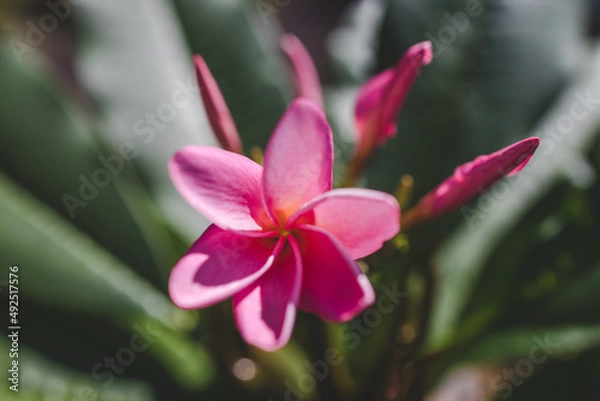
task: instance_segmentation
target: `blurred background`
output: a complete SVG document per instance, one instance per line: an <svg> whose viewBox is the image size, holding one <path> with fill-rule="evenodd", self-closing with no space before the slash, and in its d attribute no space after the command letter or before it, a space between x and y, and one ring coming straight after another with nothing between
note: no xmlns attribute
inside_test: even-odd
<svg viewBox="0 0 600 401"><path fill-rule="evenodd" d="M598 400L600 365L600 53L600 2L579 0L334 0L0 0L0 246L3 299L8 297L9 266L19 266L19 393L3 376L0 399L73 401L298 400ZM174 308L165 289L171 267L209 223L180 199L169 179L165 165L174 152L186 144L216 145L198 96L191 57L195 52L205 57L229 105L246 149L263 146L293 95L292 82L278 43L283 32L294 32L307 46L317 65L325 90L327 113L335 132L337 167L347 160L353 145L352 113L356 90L372 75L395 64L409 45L428 39L434 43L434 61L422 71L400 116L398 134L374 158L361 185L393 193L403 173L414 177L414 200L431 190L460 164L529 136L541 136L542 145L524 172L499 184L455 214L409 232L396 245L402 252L368 272L375 288L398 288L404 295L391 311L375 310L341 326L327 324L300 312L292 343L277 353L267 354L243 344L233 325L230 302L192 313ZM8 314L2 313L0 364L5 375L11 364ZM324 358L327 349L336 350L336 364Z"/></svg>

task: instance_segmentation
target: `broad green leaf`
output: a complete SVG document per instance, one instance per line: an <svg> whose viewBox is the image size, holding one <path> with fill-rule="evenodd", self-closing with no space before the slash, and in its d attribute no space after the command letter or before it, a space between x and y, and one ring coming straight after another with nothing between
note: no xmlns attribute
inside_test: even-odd
<svg viewBox="0 0 600 401"><path fill-rule="evenodd" d="M0 398L7 401L17 400L24 401L63 400L96 400L109 399L113 401L150 401L154 400L150 386L146 383L120 377L109 386L103 386L106 380L94 380L90 374L72 370L43 356L26 345L20 344L18 361L19 379L18 393L9 390L6 378L0 389ZM9 369L12 361L2 352L0 363L3 372ZM0 343L1 348L10 348L4 334ZM2 378L6 376L4 372Z"/></svg>
<svg viewBox="0 0 600 401"><path fill-rule="evenodd" d="M153 328L152 343L149 344L148 350L161 364L167 373L176 380L184 388L188 390L196 390L205 389L213 383L217 373L217 367L208 349L203 345L192 341L183 334L168 327L164 326L150 318L145 317L131 321L127 326L128 330L136 332L148 327Z"/></svg>
<svg viewBox="0 0 600 401"><path fill-rule="evenodd" d="M471 18L472 29L471 47L465 62L465 83L459 106L464 125L460 138L462 149L473 155L497 149L523 138L533 126L540 114L578 70L581 62L587 59L588 53L582 27L585 26L587 4L581 0L566 2L558 0L549 0L542 3L532 0L507 3L499 3L492 0L481 1L482 7L481 16ZM464 2L456 2L464 7L455 10L465 12ZM452 23L446 15L443 20L445 24ZM436 60L445 56L443 52ZM438 45L444 46L440 39ZM447 52L452 52L451 45ZM440 37L439 31L434 35Z"/></svg>
<svg viewBox="0 0 600 401"><path fill-rule="evenodd" d="M0 101L0 146L3 156L0 160L0 167L17 182L74 224L119 258L157 284L165 283L167 271L174 262L176 253L150 201L121 153L104 152L94 143L92 133L94 129L89 117L67 92L59 77L54 77L50 69L36 58L31 58L20 64L14 54L2 43L0 47L0 83L2 90Z"/></svg>
<svg viewBox="0 0 600 401"><path fill-rule="evenodd" d="M393 258L378 268L377 272L369 276L376 292L378 302L353 319L353 320L338 327L337 334L345 352L352 373L361 383L366 379L373 380L373 373L377 371L379 364L390 356L390 348L396 344L396 329L407 317L407 309L409 301L407 289L407 274L409 270L405 264L405 258L401 256Z"/></svg>
<svg viewBox="0 0 600 401"><path fill-rule="evenodd" d="M577 278L562 290L546 301L543 306L536 311L541 321L566 321L570 322L586 320L599 320L598 311L600 308L600 266L596 266Z"/></svg>
<svg viewBox="0 0 600 401"><path fill-rule="evenodd" d="M189 327L194 321L194 316L175 308L167 298L72 224L26 192L4 174L0 174L0 239L0 248L4 263L19 266L20 291L25 298L49 305L107 318L118 323L139 315L147 315L168 327L177 328Z"/></svg>
<svg viewBox="0 0 600 401"><path fill-rule="evenodd" d="M246 148L253 146L264 146L291 98L290 83L291 79L279 51L278 37L282 33L277 27L275 15L265 19L266 15L260 11L259 3L240 0L207 0L203 1L187 0L172 0L182 23L184 31L193 52L203 56L219 85L232 114Z"/></svg>
<svg viewBox="0 0 600 401"><path fill-rule="evenodd" d="M195 144L215 146L216 142L201 104L191 55L171 4L164 0L135 0L126 2L110 0L99 2L84 2L77 8L81 32L84 39L79 64L84 85L98 103L106 122L103 140L109 143L113 152L117 152L124 143L131 143L137 155L131 160L140 170L161 210L189 240L196 239L209 222L186 203L176 191L171 182L167 168L168 162L176 151L186 145Z"/></svg>
<svg viewBox="0 0 600 401"><path fill-rule="evenodd" d="M0 175L0 218L3 222L0 232L0 251L6 258L5 262L19 267L18 275L20 296L30 301L34 300L48 306L56 307L103 318L123 327L131 332L137 333L149 324L158 328L149 350L183 386L193 389L202 388L210 383L216 372L208 353L201 345L192 343L178 332L185 331L196 323L195 315L178 309L164 296L63 218L19 188L4 175Z"/></svg>
<svg viewBox="0 0 600 401"><path fill-rule="evenodd" d="M447 354L441 357L452 359L452 363L477 362L502 362L521 358L544 359L552 358L556 359L567 358L600 346L600 326L596 325L586 326L538 327L517 329L503 332L492 333L475 340L470 340L468 344L462 344L449 350Z"/></svg>
<svg viewBox="0 0 600 401"><path fill-rule="evenodd" d="M422 72L411 92L400 115L397 137L390 141L374 159L368 175L369 185L392 192L402 174L409 173L415 177L415 193L417 197L427 192L449 175L458 164L466 162L481 154L489 153L525 136L560 88L570 79L586 55L581 27L585 18L582 1L566 2L555 0L540 3L534 0L503 2L486 1L466 2L462 0L391 1L382 31L379 52L379 70L392 66L409 46L420 41L431 40L434 44L434 59ZM479 5L472 12L470 4Z"/></svg>
<svg viewBox="0 0 600 401"><path fill-rule="evenodd" d="M360 83L368 78L376 63L377 40L387 5L387 0L361 0L349 6L342 16L342 21L331 34L328 40L328 48L336 68L340 71L340 75Z"/></svg>
<svg viewBox="0 0 600 401"><path fill-rule="evenodd" d="M582 152L589 147L599 131L600 123L600 114L592 111L594 106L600 101L596 94L600 94L600 52L596 52L587 70L568 88L561 95L544 118L540 120L532 135L539 134L543 143L529 166L521 173L504 184L508 188L499 199L484 196L473 208L463 208L463 214L467 224L461 227L444 245L437 255L436 260L440 275L439 286L435 300L428 345L429 349L438 349L451 341L452 336L458 327L461 315L473 289L497 243L509 233L534 204L547 194L554 185L567 177L574 177L573 166L578 166L583 159ZM586 105L591 109L580 118L571 117L574 104L586 104L580 99L591 96L592 101ZM566 117L574 124L568 132L555 131ZM553 126L553 130L546 129Z"/></svg>
<svg viewBox="0 0 600 401"><path fill-rule="evenodd" d="M287 391L288 387L285 383L292 383L293 386L297 386L299 378L307 375L311 375L310 366L311 362L303 349L293 340L282 349L273 353L267 352L254 348L251 351L257 362L264 367L264 377L275 382L274 386L283 392ZM302 395L307 401L314 400L318 389L305 388L300 391L302 391Z"/></svg>
<svg viewBox="0 0 600 401"><path fill-rule="evenodd" d="M600 393L596 381L597 373L600 368L600 350L596 349L582 354L574 358L570 358L563 361L552 361L552 363L534 367L532 372L526 372L527 367L520 366L522 377L518 377L517 386L511 384L502 386L497 399L510 399L516 401L527 401L537 399L551 401L559 401L568 399L579 400L595 400L600 398ZM532 377L528 377L528 373L532 373Z"/></svg>
<svg viewBox="0 0 600 401"><path fill-rule="evenodd" d="M541 199L514 228L509 236L503 237L489 256L485 270L473 285L460 327L461 335L468 335L490 324L503 327L527 326L533 324L585 324L598 322L593 302L586 308L579 309L581 303L568 313L552 313L547 309L556 297L568 302L561 294L568 291L573 283L588 275L590 267L597 261L597 244L594 239L600 237L600 230L593 223L597 201L592 195L600 186L598 182L585 191L568 182L562 182Z"/></svg>
<svg viewBox="0 0 600 401"><path fill-rule="evenodd" d="M508 383L521 385L541 375L542 380L557 363L565 363L569 368L577 369L576 360L589 354L597 353L600 348L600 325L576 325L574 326L551 326L531 327L514 330L498 331L468 341L452 347L436 357L430 377L433 382L437 382L446 372L455 367L467 365L496 366L501 365L491 384L493 391L499 391L506 386L499 386L503 378ZM506 380L510 378L504 374L514 372L518 382ZM511 395L503 391L501 395L506 398ZM594 372L589 368L584 372Z"/></svg>
<svg viewBox="0 0 600 401"><path fill-rule="evenodd" d="M325 87L324 91L328 116L333 128L335 151L334 177L342 176L344 167L351 156L357 139L354 123L354 112L357 94L361 84L367 80L376 62L377 40L385 12L387 2L383 0L363 0L349 6L342 16L342 21L330 35L328 41L328 50L331 55L332 63L344 82L343 84Z"/></svg>

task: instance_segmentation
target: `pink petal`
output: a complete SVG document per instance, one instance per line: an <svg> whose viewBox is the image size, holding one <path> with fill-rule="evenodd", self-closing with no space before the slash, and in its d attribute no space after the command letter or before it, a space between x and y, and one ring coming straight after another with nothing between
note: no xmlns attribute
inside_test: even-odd
<svg viewBox="0 0 600 401"><path fill-rule="evenodd" d="M288 244L269 271L253 284L235 296L233 306L237 327L245 341L252 345L267 351L275 351L286 345L292 334L296 313L296 307L299 301L302 278L302 272L300 254L296 241L290 237Z"/></svg>
<svg viewBox="0 0 600 401"><path fill-rule="evenodd" d="M453 175L440 184L437 188L425 196L415 208L421 218L434 218L453 211L472 198L480 194L506 175L514 175L526 165L539 145L540 141L536 136L518 142L491 154L478 157L474 160L457 167Z"/></svg>
<svg viewBox="0 0 600 401"><path fill-rule="evenodd" d="M187 202L198 210L214 223L224 229L241 230L259 230L273 226L265 212L260 191L262 171L262 167L249 159L243 156L216 148L196 146L188 146L177 152L170 162L169 167L170 176L176 188Z"/></svg>
<svg viewBox="0 0 600 401"><path fill-rule="evenodd" d="M350 320L366 308L373 304L375 297L374 291L367 277L335 238L318 228L305 225L295 230L301 248L303 273L302 292L300 302L300 308L306 311L315 313L324 319L335 322L342 322Z"/></svg>
<svg viewBox="0 0 600 401"><path fill-rule="evenodd" d="M198 83L201 90L201 94L206 113L214 133L223 149L242 154L243 150L241 140L239 136L233 119L216 81L210 71L203 58L198 55L194 55L194 61L196 68Z"/></svg>
<svg viewBox="0 0 600 401"><path fill-rule="evenodd" d="M379 74L370 80L364 85L359 93L355 113L357 133L368 143L374 143L381 145L396 133L396 123L397 117L411 87L415 81L422 67L430 63L433 57L431 42L426 41L414 45L407 50L395 69L389 69Z"/></svg>
<svg viewBox="0 0 600 401"><path fill-rule="evenodd" d="M223 230L212 224L180 260L172 270L169 281L169 293L174 303L179 307L185 309L203 308L217 303L230 297L255 281L270 268L283 247L284 241L271 238L252 238Z"/></svg>
<svg viewBox="0 0 600 401"><path fill-rule="evenodd" d="M276 128L266 148L264 160L263 188L265 202L267 209L275 219L283 223L296 209L311 199L331 189L332 183L333 147L332 133L322 110L311 101L303 98L293 101Z"/></svg>
<svg viewBox="0 0 600 401"><path fill-rule="evenodd" d="M280 44L283 51L286 56L293 73L296 89L298 96L309 98L322 108L324 107L323 96L317 70L309 53L300 40L294 34L286 34L281 39Z"/></svg>
<svg viewBox="0 0 600 401"><path fill-rule="evenodd" d="M314 225L326 231L340 241L353 259L363 258L381 248L384 242L394 237L400 231L400 210L397 200L391 195L378 191L354 188L346 188L344 189L336 189L319 196L303 206L291 216L288 224L290 228L295 224L307 224Z"/></svg>

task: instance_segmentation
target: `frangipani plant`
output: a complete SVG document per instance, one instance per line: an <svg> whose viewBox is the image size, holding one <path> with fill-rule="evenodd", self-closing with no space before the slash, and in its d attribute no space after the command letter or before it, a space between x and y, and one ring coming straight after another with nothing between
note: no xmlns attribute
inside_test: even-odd
<svg viewBox="0 0 600 401"><path fill-rule="evenodd" d="M5 263L4 290L20 297L10 306L20 326L18 353L19 394L15 394L17 373L8 351L1 359L10 378L0 390L0 399L148 401L245 400L364 401L511 400L600 400L594 381L600 357L599 319L600 259L597 244L600 233L600 60L587 24L594 12L591 2L566 2L336 1L118 1L90 2L30 0L2 3L0 50L0 253ZM335 161L331 188L313 178L303 191L285 187L283 200L302 199L282 208L263 198L267 171L282 176L272 156L285 154L286 173L304 172L305 163L292 169L287 162L330 154L325 125L332 127ZM314 130L299 123L293 140L274 129L278 121L289 120L289 113L319 122ZM318 61L319 75L300 39L281 33L281 27L298 34ZM9 351L16 336L4 326L2 343ZM174 169L184 191L181 197L168 169ZM351 207L340 198L379 207ZM317 162L305 172L330 171ZM289 272L303 274L300 280L285 282Z"/></svg>
<svg viewBox="0 0 600 401"><path fill-rule="evenodd" d="M233 120L215 80L201 56L194 58L205 110L214 132L224 150L209 147L189 146L179 151L172 159L169 168L173 183L185 200L213 222L173 269L169 282L169 293L175 305L187 309L203 308L232 297L235 320L242 337L250 344L268 351L275 351L286 345L292 334L297 308L314 313L331 322L347 322L375 302L375 294L369 280L355 261L377 251L400 231L400 207L393 195L362 188L332 189L333 136L323 110L323 96L316 70L308 52L296 37L287 34L280 43L289 62L299 98L293 101L279 122L266 148L263 166L242 155L242 146ZM356 107L357 146L354 157L348 164L345 185L353 184L374 151L396 132L396 118L420 69L432 60L432 47L428 41L410 47L396 67L384 71L367 82L359 91ZM455 174L423 198L403 221L410 227L452 211L505 176L515 174L525 166L539 144L539 138L529 138L488 156L482 156L456 169Z"/></svg>

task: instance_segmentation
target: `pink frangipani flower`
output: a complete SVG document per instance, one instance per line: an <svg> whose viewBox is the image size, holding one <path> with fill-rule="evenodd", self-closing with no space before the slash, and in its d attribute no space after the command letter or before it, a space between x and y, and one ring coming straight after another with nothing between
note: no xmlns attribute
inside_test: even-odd
<svg viewBox="0 0 600 401"><path fill-rule="evenodd" d="M416 206L404 216L403 221L405 228L421 222L439 217L455 210L471 199L489 188L500 179L506 176L512 176L522 170L529 161L540 143L540 139L536 137L530 137L488 155L480 156L475 159L456 168L454 174L444 181L436 188L423 197Z"/></svg>
<svg viewBox="0 0 600 401"><path fill-rule="evenodd" d="M243 149L241 140L238 134L236 126L221 92L219 87L204 60L201 56L195 54L194 61L202 99L209 122L218 141L223 149L243 154Z"/></svg>
<svg viewBox="0 0 600 401"><path fill-rule="evenodd" d="M333 144L331 130L321 109L311 101L300 98L292 103L277 126L265 151L264 167L243 156L219 149L199 146L189 146L179 151L170 162L169 169L174 185L190 204L214 222L174 267L169 280L169 292L174 304L185 309L203 308L232 297L235 320L242 337L250 344L268 351L274 351L284 346L291 336L297 308L314 313L329 321L342 322L351 319L374 302L374 289L354 260L369 255L399 231L399 205L391 195L367 189L332 189Z"/></svg>
<svg viewBox="0 0 600 401"><path fill-rule="evenodd" d="M291 69L293 75L295 88L298 96L309 98L322 108L324 107L322 90L317 70L309 53L300 40L294 34L285 34L280 41L280 45Z"/></svg>

